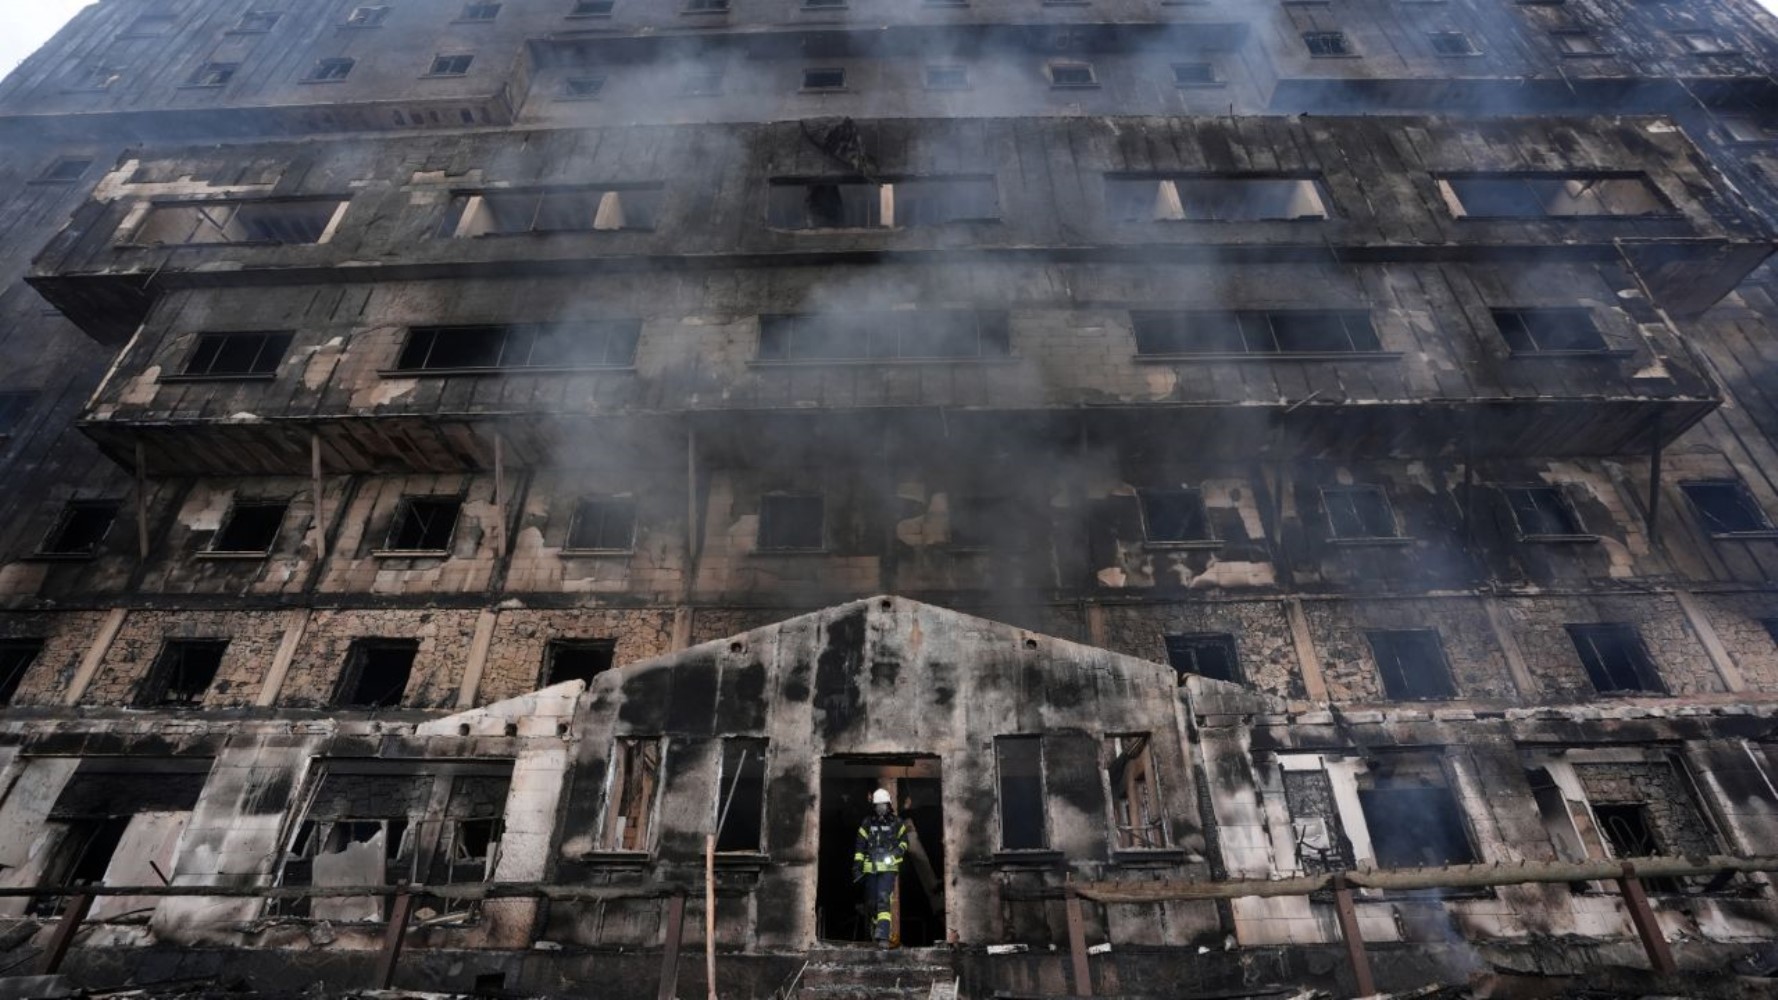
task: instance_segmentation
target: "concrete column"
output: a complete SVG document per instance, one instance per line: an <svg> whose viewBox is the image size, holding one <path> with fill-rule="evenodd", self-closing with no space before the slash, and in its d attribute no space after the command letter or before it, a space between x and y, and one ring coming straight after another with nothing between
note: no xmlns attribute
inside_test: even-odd
<svg viewBox="0 0 1778 1000"><path fill-rule="evenodd" d="M269 707L275 704L292 665L296 651L305 632L312 613L310 609L301 609L294 612L291 621L287 625L255 702L259 707Z"/></svg>
<svg viewBox="0 0 1778 1000"><path fill-rule="evenodd" d="M464 677L459 689L457 704L458 709L469 709L475 705L479 687L485 673L498 613L493 610L484 610L478 617Z"/></svg>
<svg viewBox="0 0 1778 1000"><path fill-rule="evenodd" d="M70 706L76 705L81 701L100 667L111 645L121 629L129 611L123 608L112 608L107 614L82 659L64 698L64 704Z"/></svg>
<svg viewBox="0 0 1778 1000"><path fill-rule="evenodd" d="M1329 697L1318 654L1315 648L1301 600L1293 597L1285 601L1288 619L1307 698L1313 701L1327 701Z"/></svg>
<svg viewBox="0 0 1778 1000"><path fill-rule="evenodd" d="M1483 599L1483 605L1493 635L1504 656L1510 676L1521 697L1529 702L1538 699L1539 688L1513 632L1504 607L1496 597L1486 595Z"/></svg>
<svg viewBox="0 0 1778 1000"><path fill-rule="evenodd" d="M1747 682L1704 611L1697 603L1694 596L1688 590L1674 590L1673 595L1679 604L1689 624L1699 637L1713 666L1719 675L1728 692L1742 692L1748 689Z"/></svg>
<svg viewBox="0 0 1778 1000"><path fill-rule="evenodd" d="M671 645L673 652L690 648L693 631L693 609L688 605L675 606L672 627Z"/></svg>

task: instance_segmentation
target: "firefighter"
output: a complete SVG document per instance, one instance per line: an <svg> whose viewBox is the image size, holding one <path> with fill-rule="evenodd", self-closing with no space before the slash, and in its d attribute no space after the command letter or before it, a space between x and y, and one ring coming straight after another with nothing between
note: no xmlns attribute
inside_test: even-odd
<svg viewBox="0 0 1778 1000"><path fill-rule="evenodd" d="M873 914L873 936L879 948L892 948L890 939L892 918L891 902L896 888L898 872L908 850L908 830L905 822L892 811L892 798L888 790L878 789L872 795L873 811L861 824L856 837L853 872L854 882L864 882L867 904Z"/></svg>

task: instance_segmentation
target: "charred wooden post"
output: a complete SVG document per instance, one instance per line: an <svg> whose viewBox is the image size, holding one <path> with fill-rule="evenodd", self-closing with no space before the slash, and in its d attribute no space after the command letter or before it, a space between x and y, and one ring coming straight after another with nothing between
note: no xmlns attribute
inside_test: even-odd
<svg viewBox="0 0 1778 1000"><path fill-rule="evenodd" d="M1626 860L1622 865L1622 873L1617 881L1631 920L1648 956L1652 968L1658 975L1671 976L1678 971L1670 946L1661 929L1657 918L1650 904L1635 865Z"/></svg>
<svg viewBox="0 0 1778 1000"><path fill-rule="evenodd" d="M1368 955L1364 943L1351 888L1344 873L1336 873L1333 877L1333 883L1336 912L1342 938L1355 981L1357 996L1370 996L1377 991Z"/></svg>

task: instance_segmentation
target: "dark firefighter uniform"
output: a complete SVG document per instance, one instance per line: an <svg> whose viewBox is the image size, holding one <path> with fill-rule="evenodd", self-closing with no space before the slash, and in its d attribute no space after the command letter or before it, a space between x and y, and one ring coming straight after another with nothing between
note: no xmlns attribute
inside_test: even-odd
<svg viewBox="0 0 1778 1000"><path fill-rule="evenodd" d="M908 829L904 820L892 812L870 814L861 824L856 837L854 861L854 878L864 881L867 901L873 912L873 937L881 946L889 943L892 919L891 903L899 870L908 850Z"/></svg>

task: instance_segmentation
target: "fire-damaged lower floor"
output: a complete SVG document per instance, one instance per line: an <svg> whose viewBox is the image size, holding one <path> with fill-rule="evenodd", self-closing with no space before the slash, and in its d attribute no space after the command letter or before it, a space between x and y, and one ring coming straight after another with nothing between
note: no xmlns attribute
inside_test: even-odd
<svg viewBox="0 0 1778 1000"><path fill-rule="evenodd" d="M1409 704L1390 711L1307 710L1235 684L1179 675L1170 667L893 597L849 603L451 716L335 717L82 709L0 725L0 944L10 975L52 966L91 987L228 974L269 990L293 983L648 997L702 990L707 928L713 928L717 980L727 996L788 996L834 983L956 984L964 995L1255 995L1292 985L1348 993L1465 981L1479 971L1574 977L1617 966L1695 973L1769 969L1778 911L1767 869L1778 869L1778 697L1703 704L1656 698L1490 712ZM869 952L870 922L850 870L855 834L876 789L889 791L910 835L892 915L899 952Z"/></svg>

